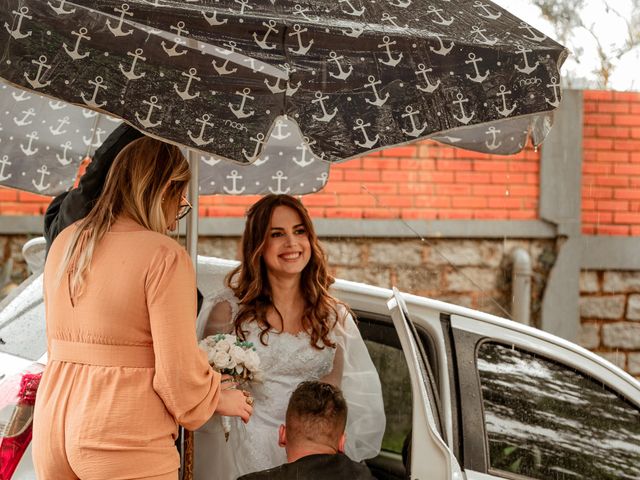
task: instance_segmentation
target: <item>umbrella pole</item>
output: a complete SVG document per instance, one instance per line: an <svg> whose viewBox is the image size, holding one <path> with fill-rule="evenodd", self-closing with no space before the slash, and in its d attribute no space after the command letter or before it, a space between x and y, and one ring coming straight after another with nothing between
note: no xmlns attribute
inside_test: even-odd
<svg viewBox="0 0 640 480"><path fill-rule="evenodd" d="M197 276L197 253L198 231L199 207L199 195L198 188L199 184L198 159L196 152L189 150L188 157L191 170L191 179L188 190L188 199L193 207L191 214L188 217L186 229L186 247L192 261ZM194 436L193 432L183 428L182 457L182 480L193 480L194 445Z"/></svg>

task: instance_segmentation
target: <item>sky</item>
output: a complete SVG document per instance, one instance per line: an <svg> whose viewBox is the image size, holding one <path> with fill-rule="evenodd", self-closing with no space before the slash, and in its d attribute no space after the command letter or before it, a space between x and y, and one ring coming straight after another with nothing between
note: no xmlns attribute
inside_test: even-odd
<svg viewBox="0 0 640 480"><path fill-rule="evenodd" d="M586 9L581 13L585 24L594 25L594 30L604 45L623 45L626 28L624 21L612 13L607 13L603 0L588 0ZM582 78L595 82L596 78L592 72L598 66L597 52L593 38L586 31L576 31L573 43L582 47L584 51L579 60L575 55L571 55L563 66L563 73L569 73L575 78ZM640 46L622 58L615 69L610 82L610 88L623 91L629 90L640 91ZM496 3L535 27L550 37L555 38L555 31L550 23L540 17L538 8L534 6L530 0L492 0ZM632 11L631 0L609 0L624 15L629 17ZM578 88L586 85L576 84Z"/></svg>

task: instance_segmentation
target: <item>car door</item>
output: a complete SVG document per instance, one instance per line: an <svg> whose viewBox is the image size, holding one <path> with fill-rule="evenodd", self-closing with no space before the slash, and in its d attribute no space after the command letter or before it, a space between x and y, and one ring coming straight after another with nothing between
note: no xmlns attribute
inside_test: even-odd
<svg viewBox="0 0 640 480"><path fill-rule="evenodd" d="M408 310L402 294L394 288L392 297L387 304L400 340L410 373L413 393L413 425L412 434L410 479L462 479L462 474L456 460L442 437L442 429L436 407L434 381L430 376L429 369L420 346L417 332L410 319Z"/></svg>
<svg viewBox="0 0 640 480"><path fill-rule="evenodd" d="M640 384L625 373L578 346L542 332L510 322L450 315L459 388L462 435L463 466L468 480L507 479L640 479Z"/></svg>

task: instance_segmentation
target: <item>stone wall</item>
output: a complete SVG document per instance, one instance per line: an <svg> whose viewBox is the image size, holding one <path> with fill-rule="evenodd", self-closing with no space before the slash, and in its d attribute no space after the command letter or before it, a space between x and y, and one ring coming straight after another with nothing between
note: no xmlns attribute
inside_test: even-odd
<svg viewBox="0 0 640 480"><path fill-rule="evenodd" d="M580 279L581 298L580 303L581 325L580 344L595 352L634 375L640 377L640 271L582 271Z"/></svg>
<svg viewBox="0 0 640 480"><path fill-rule="evenodd" d="M22 247L29 238L26 236L0 236L0 300L28 276L28 271L26 263L22 255Z"/></svg>

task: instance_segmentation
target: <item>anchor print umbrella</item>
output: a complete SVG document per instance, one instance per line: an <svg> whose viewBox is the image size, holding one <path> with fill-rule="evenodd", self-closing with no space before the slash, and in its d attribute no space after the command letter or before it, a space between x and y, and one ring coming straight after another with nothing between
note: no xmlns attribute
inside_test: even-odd
<svg viewBox="0 0 640 480"><path fill-rule="evenodd" d="M540 144L551 124L551 113L560 103L559 69L568 52L561 46L488 0L329 0L188 0L183 3L157 0L51 0L4 0L0 15L0 34L5 47L0 63L0 76L15 86L121 118L149 134L201 151L211 162L220 159L246 164L262 160L278 122L292 126L292 145L304 146L309 159L333 163L378 149L427 137L473 150L507 154L521 150L529 134Z"/></svg>

